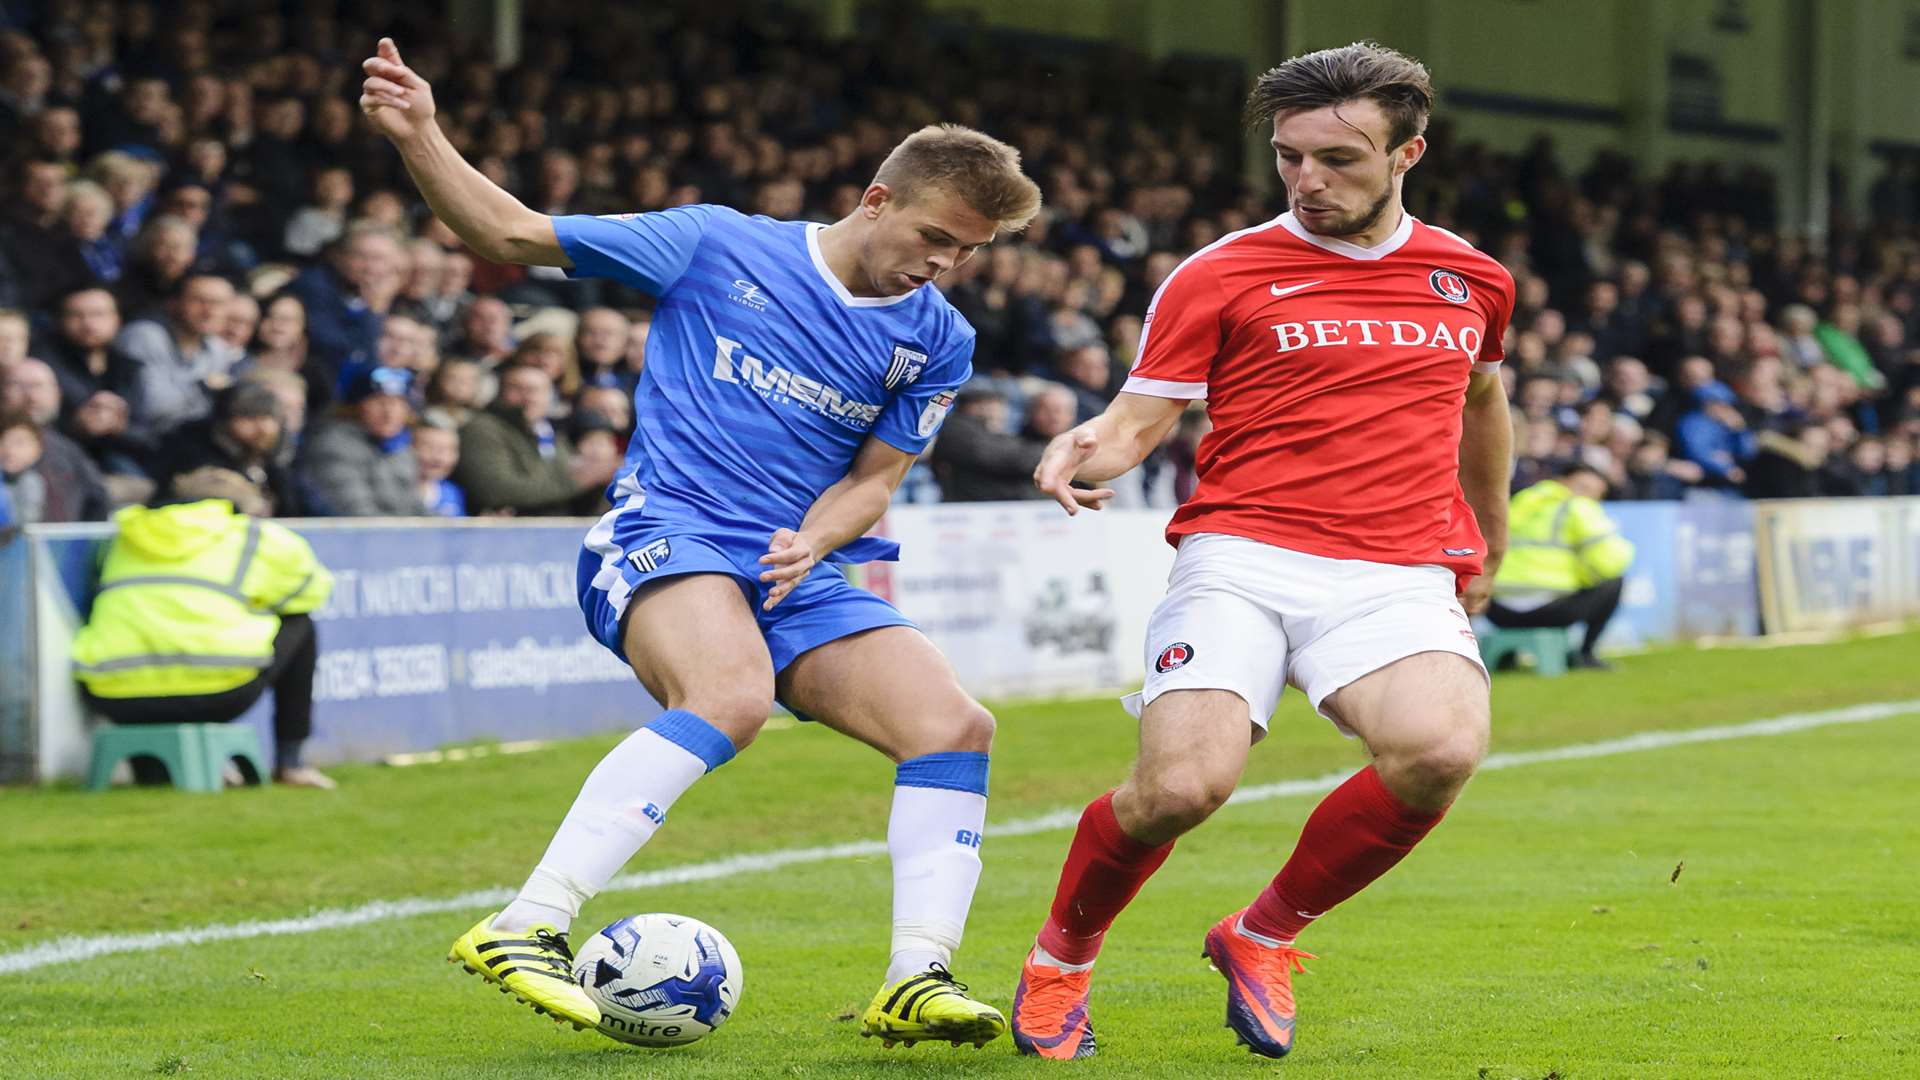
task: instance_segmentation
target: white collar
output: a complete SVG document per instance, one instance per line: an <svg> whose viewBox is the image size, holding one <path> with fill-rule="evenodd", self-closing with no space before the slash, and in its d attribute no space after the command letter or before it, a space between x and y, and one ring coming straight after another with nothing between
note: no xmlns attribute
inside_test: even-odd
<svg viewBox="0 0 1920 1080"><path fill-rule="evenodd" d="M1375 247L1364 247L1339 239L1324 237L1313 233L1298 221L1290 209L1278 219L1281 225L1294 235L1317 247L1355 260L1372 261L1381 259L1397 250L1407 242L1411 235L1414 219L1403 210L1398 227L1388 238Z"/></svg>
<svg viewBox="0 0 1920 1080"><path fill-rule="evenodd" d="M854 296L828 265L819 246L819 234L826 226L819 223L809 223L806 234L807 246L813 265L817 272L844 304L854 307L876 307L889 306L913 298L920 290L894 296L872 297ZM933 287L929 283L921 288Z"/></svg>

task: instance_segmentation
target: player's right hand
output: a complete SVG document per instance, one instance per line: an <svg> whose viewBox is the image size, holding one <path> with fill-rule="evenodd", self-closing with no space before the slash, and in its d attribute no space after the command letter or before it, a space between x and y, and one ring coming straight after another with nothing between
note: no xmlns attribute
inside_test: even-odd
<svg viewBox="0 0 1920 1080"><path fill-rule="evenodd" d="M1099 511L1115 492L1109 488L1086 490L1072 487L1072 480L1082 465L1094 455L1098 448L1098 438L1094 432L1083 427L1074 429L1054 438L1048 445L1034 474L1034 483L1040 491L1059 502L1071 516L1082 507Z"/></svg>
<svg viewBox="0 0 1920 1080"><path fill-rule="evenodd" d="M362 62L366 75L359 104L375 129L392 141L399 142L415 137L433 125L436 110L429 83L404 64L392 38L381 38L375 55Z"/></svg>

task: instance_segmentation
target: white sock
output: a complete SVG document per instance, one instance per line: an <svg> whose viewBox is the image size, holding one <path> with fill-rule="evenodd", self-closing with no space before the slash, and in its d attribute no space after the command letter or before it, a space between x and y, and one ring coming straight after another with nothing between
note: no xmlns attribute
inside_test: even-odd
<svg viewBox="0 0 1920 1080"><path fill-rule="evenodd" d="M888 833L894 885L891 955L885 982L889 984L938 964L949 966L960 941L981 868L979 851L985 818L988 759L984 753L952 752L926 755L900 763Z"/></svg>
<svg viewBox="0 0 1920 1080"><path fill-rule="evenodd" d="M1093 965L1093 961L1077 964L1073 964L1062 961L1048 953L1043 946L1036 943L1032 952L1032 960L1035 966L1053 967L1065 972L1082 972L1090 970Z"/></svg>
<svg viewBox="0 0 1920 1080"><path fill-rule="evenodd" d="M724 735L690 712L674 709L637 731L609 752L589 775L539 863L516 898L492 923L496 929L514 931L545 922L566 931L583 903L603 888L660 827L673 803L704 774L732 756L732 745Z"/></svg>
<svg viewBox="0 0 1920 1080"><path fill-rule="evenodd" d="M1284 941L1249 930L1244 925L1244 917L1235 920L1234 930L1238 935L1253 941L1268 948L1277 948L1283 945L1293 945L1291 940Z"/></svg>

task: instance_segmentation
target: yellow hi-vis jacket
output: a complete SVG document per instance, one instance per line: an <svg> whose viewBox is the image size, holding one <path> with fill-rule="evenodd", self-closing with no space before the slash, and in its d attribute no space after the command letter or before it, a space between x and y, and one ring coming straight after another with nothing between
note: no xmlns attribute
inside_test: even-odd
<svg viewBox="0 0 1920 1080"><path fill-rule="evenodd" d="M97 696L107 698L169 697L217 694L247 684L270 664L282 614L307 614L322 605L331 593L333 580L305 540L281 525L240 514L224 499L155 507L128 507L114 516L119 529L108 549L91 615L72 645L76 676Z"/></svg>
<svg viewBox="0 0 1920 1080"><path fill-rule="evenodd" d="M1634 559L1634 546L1620 534L1597 500L1574 494L1558 480L1543 480L1513 495L1508 514L1508 549L1495 577L1495 597L1525 593L1569 594L1624 575Z"/></svg>

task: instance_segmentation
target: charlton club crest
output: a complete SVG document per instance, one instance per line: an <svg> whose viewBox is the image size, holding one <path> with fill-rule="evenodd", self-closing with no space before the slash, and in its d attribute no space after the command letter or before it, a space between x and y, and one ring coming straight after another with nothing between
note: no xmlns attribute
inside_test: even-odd
<svg viewBox="0 0 1920 1080"><path fill-rule="evenodd" d="M1432 271L1429 278L1429 283L1434 292L1443 299L1456 304L1465 304L1470 297L1468 285L1463 276L1453 270L1441 268Z"/></svg>
<svg viewBox="0 0 1920 1080"><path fill-rule="evenodd" d="M1157 673L1165 674L1184 666L1192 660L1194 653L1193 645L1183 642L1177 642L1165 647L1156 660L1154 666Z"/></svg>

